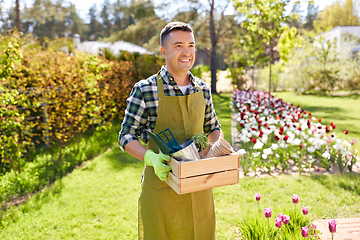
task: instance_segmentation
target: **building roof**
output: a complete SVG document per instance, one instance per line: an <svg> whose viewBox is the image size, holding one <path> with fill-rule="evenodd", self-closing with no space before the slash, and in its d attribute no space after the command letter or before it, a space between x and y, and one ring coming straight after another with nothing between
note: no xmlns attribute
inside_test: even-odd
<svg viewBox="0 0 360 240"><path fill-rule="evenodd" d="M94 54L98 54L100 49L108 48L114 55L118 55L121 51L127 51L133 53L133 52L137 52L141 54L153 54L153 53L142 47L128 42L122 41L118 41L113 43L109 42L88 41L86 41L78 43L76 47L81 51L85 51L85 52Z"/></svg>

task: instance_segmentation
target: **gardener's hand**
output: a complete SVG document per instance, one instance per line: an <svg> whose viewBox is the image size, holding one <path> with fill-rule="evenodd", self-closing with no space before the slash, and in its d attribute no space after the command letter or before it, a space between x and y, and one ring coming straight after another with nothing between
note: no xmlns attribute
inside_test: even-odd
<svg viewBox="0 0 360 240"><path fill-rule="evenodd" d="M167 178L168 173L171 169L171 167L165 164L164 165L165 161L169 161L171 157L162 153L157 154L155 153L151 150L147 150L144 156L144 161L148 166L152 166L154 169L155 173L159 178L161 181L165 181Z"/></svg>

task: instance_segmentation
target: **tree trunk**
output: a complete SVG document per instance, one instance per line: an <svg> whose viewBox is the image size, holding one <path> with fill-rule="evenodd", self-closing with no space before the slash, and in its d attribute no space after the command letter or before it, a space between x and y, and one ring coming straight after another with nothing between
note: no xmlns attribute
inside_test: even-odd
<svg viewBox="0 0 360 240"><path fill-rule="evenodd" d="M270 39L270 58L269 62L270 60L269 64L269 109L271 105L270 104L271 104L270 100L271 92L271 69L273 54L272 42Z"/></svg>
<svg viewBox="0 0 360 240"><path fill-rule="evenodd" d="M215 35L214 16L214 0L211 1L210 12L209 16L210 18L210 29L211 49L211 67L210 65L211 71L211 93L213 94L217 94L216 83L217 62L216 50L217 44L217 40Z"/></svg>
<svg viewBox="0 0 360 240"><path fill-rule="evenodd" d="M16 27L18 30L19 31L21 31L21 26L20 17L20 13L19 0L16 0L16 2L15 13L16 17L15 21Z"/></svg>

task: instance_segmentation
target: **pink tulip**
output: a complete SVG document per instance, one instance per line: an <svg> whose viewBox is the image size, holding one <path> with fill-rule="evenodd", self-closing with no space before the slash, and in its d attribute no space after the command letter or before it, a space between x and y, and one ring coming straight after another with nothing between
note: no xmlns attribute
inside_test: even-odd
<svg viewBox="0 0 360 240"><path fill-rule="evenodd" d="M335 219L331 220L328 224L329 224L328 228L329 226L329 230L331 233L335 233L336 231L336 220Z"/></svg>
<svg viewBox="0 0 360 240"><path fill-rule="evenodd" d="M288 224L290 220L290 216L286 215L285 214L282 218L282 222L286 225Z"/></svg>
<svg viewBox="0 0 360 240"><path fill-rule="evenodd" d="M292 199L294 204L298 204L299 200L298 196L295 194L293 194Z"/></svg>
<svg viewBox="0 0 360 240"><path fill-rule="evenodd" d="M307 215L308 213L308 208L307 207L303 207L302 210L304 215Z"/></svg>
<svg viewBox="0 0 360 240"><path fill-rule="evenodd" d="M350 142L351 145L355 145L357 141L357 140L353 138Z"/></svg>
<svg viewBox="0 0 360 240"><path fill-rule="evenodd" d="M269 208L265 208L264 211L265 216L266 218L270 218L271 216L272 211L270 207Z"/></svg>
<svg viewBox="0 0 360 240"><path fill-rule="evenodd" d="M260 201L261 196L262 195L258 193L256 194L255 195L256 201Z"/></svg>
<svg viewBox="0 0 360 240"><path fill-rule="evenodd" d="M282 212L281 214L280 212L277 217L282 218L283 216Z"/></svg>
<svg viewBox="0 0 360 240"><path fill-rule="evenodd" d="M279 228L281 228L282 224L282 218L278 217L275 219L275 226Z"/></svg>
<svg viewBox="0 0 360 240"><path fill-rule="evenodd" d="M308 227L306 226L301 228L301 233L304 238L307 237L308 237L309 231Z"/></svg>

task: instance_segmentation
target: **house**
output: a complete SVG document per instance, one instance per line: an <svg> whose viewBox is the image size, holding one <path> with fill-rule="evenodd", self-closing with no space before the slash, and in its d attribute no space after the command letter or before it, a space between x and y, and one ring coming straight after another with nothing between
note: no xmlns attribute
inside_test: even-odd
<svg viewBox="0 0 360 240"><path fill-rule="evenodd" d="M360 49L360 26L338 26L323 34L324 35L326 40L328 40L332 41L336 39L336 46L338 51L342 51L349 47L353 54L356 54ZM353 39L356 43L351 44L349 43L349 39Z"/></svg>
<svg viewBox="0 0 360 240"><path fill-rule="evenodd" d="M81 42L79 34L74 34L73 38L75 45L75 46L78 50L88 52L86 53L98 54L101 49L105 49L105 48L109 49L109 51L115 55L119 55L120 51L125 51L130 52L132 53L137 52L141 54L153 54L153 52L150 52L146 49L142 47L128 42L122 41L118 41L113 43L109 42L87 41Z"/></svg>

